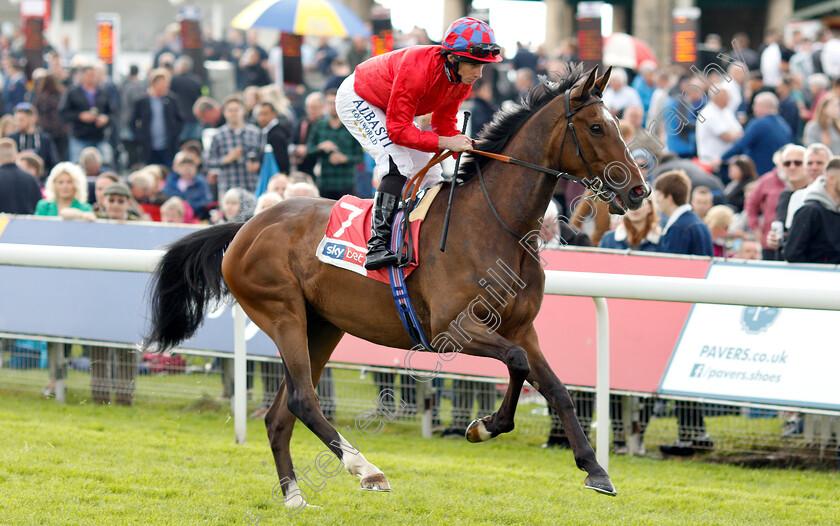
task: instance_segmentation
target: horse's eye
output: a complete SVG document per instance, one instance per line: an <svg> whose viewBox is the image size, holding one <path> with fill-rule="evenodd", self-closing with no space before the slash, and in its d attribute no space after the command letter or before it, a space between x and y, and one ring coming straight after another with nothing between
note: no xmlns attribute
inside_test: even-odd
<svg viewBox="0 0 840 526"><path fill-rule="evenodd" d="M594 134L598 135L602 135L604 134L602 126L598 124L595 124L590 126L590 131Z"/></svg>

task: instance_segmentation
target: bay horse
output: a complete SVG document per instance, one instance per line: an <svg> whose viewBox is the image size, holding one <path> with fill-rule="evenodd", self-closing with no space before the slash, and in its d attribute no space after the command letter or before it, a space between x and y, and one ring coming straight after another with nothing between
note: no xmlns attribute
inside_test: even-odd
<svg viewBox="0 0 840 526"><path fill-rule="evenodd" d="M197 332L208 306L231 292L250 318L275 342L283 361L285 378L264 420L286 505L296 509L305 505L293 468L289 447L295 419L299 418L335 454L350 474L360 478L362 489L390 491L386 475L359 453L321 413L315 387L332 352L345 333L388 347L410 349L413 344L399 319L388 285L318 261L316 251L335 201L317 198L296 198L281 202L243 224L223 224L191 234L169 246L154 275L151 292L152 327L143 345L160 350L171 349ZM441 233L447 199L436 199L429 210L420 233L421 263L406 282L424 334L439 335L456 319L463 337L461 352L500 360L509 368L509 384L498 412L472 422L466 434L471 442L483 441L514 430L514 413L525 380L537 389L562 419L578 467L587 472L585 487L610 495L617 493L608 474L599 464L578 421L568 391L549 366L540 348L534 324L544 293L544 272L530 245L514 238L537 229L557 183L556 176L474 155L462 166L461 175L479 173L457 188L448 236L454 241L444 253L435 248ZM480 135L475 148L574 174L608 202L614 214L638 208L650 192L620 133L618 123L600 99L611 70L599 79L595 68L587 75L579 64L565 74L542 79L512 111L500 112ZM524 286L513 299L488 300L501 319L494 331L479 323L459 323L470 316L486 319L490 308L469 303L483 291L479 273L501 258Z"/></svg>

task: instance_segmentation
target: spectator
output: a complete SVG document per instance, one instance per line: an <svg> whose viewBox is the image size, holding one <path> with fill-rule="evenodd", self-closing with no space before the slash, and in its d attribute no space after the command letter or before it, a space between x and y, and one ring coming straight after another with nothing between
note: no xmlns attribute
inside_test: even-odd
<svg viewBox="0 0 840 526"><path fill-rule="evenodd" d="M330 90L325 96L327 111L327 115L316 121L307 141L307 149L308 155L317 157L320 167L320 177L318 181L319 192L321 196L332 199L338 199L344 195L353 193L355 186L355 167L363 158L363 151L360 144L347 129L339 118L335 104L336 90Z"/></svg>
<svg viewBox="0 0 840 526"><path fill-rule="evenodd" d="M104 192L107 187L114 183L120 182L119 176L112 172L106 172L101 174L96 178L94 186L94 192L95 200L92 206L94 212L98 218L105 218L106 216L104 204L105 202L105 197Z"/></svg>
<svg viewBox="0 0 840 526"><path fill-rule="evenodd" d="M759 241L752 237L747 237L740 240L740 243L733 257L734 258L749 260L761 260L762 247Z"/></svg>
<svg viewBox="0 0 840 526"><path fill-rule="evenodd" d="M618 68L613 70L609 80L609 84L603 95L604 103L611 112L621 118L626 108L633 106L639 107L645 109L638 92L628 85L628 81L627 74L624 69Z"/></svg>
<svg viewBox="0 0 840 526"><path fill-rule="evenodd" d="M293 132L292 139L292 143L294 147L291 160L293 166L299 171L312 175L314 174L314 170L317 160L315 156L307 156L307 150L306 145L314 124L318 120L324 115L325 107L325 99L323 94L319 92L313 92L305 98L305 118L299 121Z"/></svg>
<svg viewBox="0 0 840 526"><path fill-rule="evenodd" d="M530 68L524 67L516 70L515 77L514 86L517 92L516 101L523 99L527 96L531 89L536 83L536 72Z"/></svg>
<svg viewBox="0 0 840 526"><path fill-rule="evenodd" d="M745 155L738 155L730 159L729 166L729 174L730 182L724 190L724 200L736 213L740 213L744 208L745 195L744 188L753 181L757 180L758 176L752 159Z"/></svg>
<svg viewBox="0 0 840 526"><path fill-rule="evenodd" d="M529 50L527 46L517 40L516 45L517 50L512 61L512 65L515 71L524 68L528 68L536 73L539 59L538 55Z"/></svg>
<svg viewBox="0 0 840 526"><path fill-rule="evenodd" d="M693 158L696 154L696 131L697 117L704 105L706 97L702 88L691 81L689 76L684 76L670 92L661 116L666 137L667 150L683 158Z"/></svg>
<svg viewBox="0 0 840 526"><path fill-rule="evenodd" d="M162 222L167 223L189 223L186 219L187 213L186 204L180 197L171 197L161 205L160 212Z"/></svg>
<svg viewBox="0 0 840 526"><path fill-rule="evenodd" d="M657 88L656 77L657 64L651 60L645 60L640 64L638 73L632 82L631 86L639 95L645 113L647 113L654 92Z"/></svg>
<svg viewBox="0 0 840 526"><path fill-rule="evenodd" d="M685 173L676 171L662 174L655 181L655 199L661 210L668 218L660 244L660 251L664 253L713 256L713 249L711 235L708 228L692 211L687 201L691 191L691 183ZM676 412L678 424L678 438L673 446L660 446L660 450L667 455L693 455L696 448L710 448L714 446L706 431L701 405L696 402L682 402L677 405Z"/></svg>
<svg viewBox="0 0 840 526"><path fill-rule="evenodd" d="M351 47L348 51L346 57L351 70L354 70L356 66L368 59L371 55L369 47L369 40L361 36L354 36L351 41Z"/></svg>
<svg viewBox="0 0 840 526"><path fill-rule="evenodd" d="M230 188L239 187L251 192L255 191L259 176L260 129L245 122L245 109L243 100L236 96L229 96L223 103L224 114L227 124L223 125L213 139L210 147L205 153L205 161L209 169L208 176L209 183L218 185L218 195L224 195Z"/></svg>
<svg viewBox="0 0 840 526"><path fill-rule="evenodd" d="M176 60L174 67L174 74L171 79L170 90L177 98L180 114L184 120L184 124L178 139L179 143L201 139L201 125L192 112L193 107L202 94L202 78L194 72L194 61L189 55L183 55Z"/></svg>
<svg viewBox="0 0 840 526"><path fill-rule="evenodd" d="M692 189L690 204L693 211L700 219L704 219L707 212L713 205L713 196L709 188L702 186L697 186Z"/></svg>
<svg viewBox="0 0 840 526"><path fill-rule="evenodd" d="M222 222L228 223L245 222L252 218L256 207L256 199L252 192L242 188L230 188L223 196L221 203L221 207L224 218Z"/></svg>
<svg viewBox="0 0 840 526"><path fill-rule="evenodd" d="M128 157L128 166L131 170L140 163L142 155L138 142L136 139L132 123L133 110L137 102L146 96L146 92L143 82L138 79L139 69L136 65L132 64L129 70L129 74L123 81L119 88L122 111L120 115L120 138L124 149Z"/></svg>
<svg viewBox="0 0 840 526"><path fill-rule="evenodd" d="M46 198L38 202L35 211L35 215L44 216L58 216L64 219L70 219L92 221L96 219L93 208L88 202L88 184L82 171L76 164L65 162L57 165L53 168L45 184L45 192Z"/></svg>
<svg viewBox="0 0 840 526"><path fill-rule="evenodd" d="M744 94L744 87L746 80L747 67L742 62L733 62L725 69L732 81L719 83L728 91L730 96L727 105L727 109L738 115L738 111L743 102Z"/></svg>
<svg viewBox="0 0 840 526"><path fill-rule="evenodd" d="M59 112L62 117L71 127L69 147L69 157L71 161L78 160L81 152L85 147L93 147L98 149L103 158L110 159L110 147L105 141L105 128L109 124L111 115L115 110L112 104L108 93L104 90L99 89L97 70L92 66L85 66L81 71L81 80L80 84L64 92L59 108Z"/></svg>
<svg viewBox="0 0 840 526"><path fill-rule="evenodd" d="M58 110L64 87L53 73L49 73L36 83L32 98L32 102L39 117L41 129L52 137L56 150L56 161L68 159L68 126L61 117Z"/></svg>
<svg viewBox="0 0 840 526"><path fill-rule="evenodd" d="M793 159L790 166L785 165L785 176L788 187L783 190L780 194L776 209L776 215L775 220L785 223L787 218L790 201L793 193L804 189L813 182L817 178L810 175L817 170L807 170L808 159L810 155L810 151L798 145L789 147L791 150L796 149L803 155L803 165L796 164L799 156ZM826 154L818 152L815 157L819 158ZM767 244L771 248L775 248L768 238ZM767 236L774 236L772 229ZM828 155L825 157L826 161L832 156Z"/></svg>
<svg viewBox="0 0 840 526"><path fill-rule="evenodd" d="M338 57L334 58L330 67L330 75L327 79L322 90L325 93L332 89L337 89L346 78L352 71L347 60L343 57Z"/></svg>
<svg viewBox="0 0 840 526"><path fill-rule="evenodd" d="M268 192L261 195L257 200L255 211L255 215L256 215L281 202L282 202L283 198L281 195L273 192Z"/></svg>
<svg viewBox="0 0 840 526"><path fill-rule="evenodd" d="M104 191L104 219L107 219L122 222L132 219L129 213L129 208L131 197L131 192L128 186L120 182L110 184Z"/></svg>
<svg viewBox="0 0 840 526"><path fill-rule="evenodd" d="M664 229L660 244L660 251L668 253L707 256L712 256L712 248L711 237L708 229L699 217L694 214L688 200L691 190L691 181L685 173L680 171L662 173L657 177L654 185L656 202L659 208L668 219Z"/></svg>
<svg viewBox="0 0 840 526"><path fill-rule="evenodd" d="M7 138L15 132L16 128L14 119L12 115L7 114L7 115L0 116L0 138Z"/></svg>
<svg viewBox="0 0 840 526"><path fill-rule="evenodd" d="M203 96L196 101L192 108L194 117L206 128L219 128L225 124L225 118L223 114L222 106L212 98Z"/></svg>
<svg viewBox="0 0 840 526"><path fill-rule="evenodd" d="M277 110L273 104L269 102L263 102L258 105L257 123L262 132L264 148L270 146L271 150L280 172L288 173L290 169L289 150L291 130L287 119L281 123Z"/></svg>
<svg viewBox="0 0 840 526"><path fill-rule="evenodd" d="M817 143L827 144L834 155L840 155L840 98L834 95L831 95L824 98L817 103L814 118L805 124L803 136L803 143L807 146Z"/></svg>
<svg viewBox="0 0 840 526"><path fill-rule="evenodd" d="M764 46L760 53L760 69L765 85L775 88L781 80L783 71L787 71L787 62L793 53L783 45L782 36L781 32L775 28L768 28L765 32L765 37Z"/></svg>
<svg viewBox="0 0 840 526"><path fill-rule="evenodd" d="M170 75L168 71L159 68L150 72L148 93L137 101L132 110L131 126L136 140L140 148L142 159L145 164L160 164L170 167L178 145L178 137L184 125L184 118L181 114L178 98L169 92L170 80Z"/></svg>
<svg viewBox="0 0 840 526"><path fill-rule="evenodd" d="M480 78L473 84L472 92L473 98L471 124L473 132L472 135L474 137L478 135L487 123L491 122L494 115L499 108L493 102L493 91L492 86L486 79Z"/></svg>
<svg viewBox="0 0 840 526"><path fill-rule="evenodd" d="M621 250L632 250L656 252L661 238L661 229L659 225L659 216L652 199L644 199L642 206L636 210L630 210L625 214L615 230L608 231L600 240L599 247L603 248Z"/></svg>
<svg viewBox="0 0 840 526"><path fill-rule="evenodd" d="M45 173L43 160L37 154L30 152L23 152L18 154L16 161L17 166L31 175L40 183L44 178Z"/></svg>
<svg viewBox="0 0 840 526"><path fill-rule="evenodd" d="M0 213L21 214L32 214L35 210L36 205L41 198L41 192L37 180L16 165L17 148L14 141L3 137L0 141Z"/></svg>
<svg viewBox="0 0 840 526"><path fill-rule="evenodd" d="M266 193L276 193L282 197L285 193L286 188L289 183L289 178L286 174L282 173L278 173L271 177L268 182L266 190Z"/></svg>
<svg viewBox="0 0 840 526"><path fill-rule="evenodd" d="M257 87L264 86L272 82L267 70L263 66L260 54L255 47L249 47L243 53L239 62L240 76L240 80L239 89L244 89L250 87Z"/></svg>
<svg viewBox="0 0 840 526"><path fill-rule="evenodd" d="M795 214L783 250L784 258L790 262L840 264L840 158L835 157L828 163L823 185L816 185L808 191L802 206Z"/></svg>
<svg viewBox="0 0 840 526"><path fill-rule="evenodd" d="M145 220L160 221L160 205L163 201L157 200L157 191L156 179L151 170L152 165L143 169L132 172L128 178L128 182L131 193L130 211Z"/></svg>
<svg viewBox="0 0 840 526"><path fill-rule="evenodd" d="M4 113L10 114L13 113L16 106L24 101L27 94L26 81L26 77L18 60L10 56L4 56L2 59L2 68L5 75L2 95L2 99L4 103Z"/></svg>
<svg viewBox="0 0 840 526"><path fill-rule="evenodd" d="M709 91L711 102L705 106L701 112L696 127L697 154L700 159L706 161L712 161L722 158L723 154L738 140L743 136L743 128L738 121L734 111L728 107L730 94L723 84L719 83L711 87Z"/></svg>
<svg viewBox="0 0 840 526"><path fill-rule="evenodd" d="M250 86L242 90L242 98L244 102L245 110L245 118L247 123L256 124L256 107L259 101L259 92L260 88L256 86Z"/></svg>
<svg viewBox="0 0 840 526"><path fill-rule="evenodd" d="M320 197L318 189L314 184L307 182L298 182L288 185L284 193L284 199L288 199L294 197Z"/></svg>
<svg viewBox="0 0 840 526"><path fill-rule="evenodd" d="M806 171L809 182L807 187L796 190L787 189L780 194L780 203L777 207L777 220L784 221L784 228L786 231L790 229L794 215L804 202L804 198L810 188L816 185L824 185L824 177L827 165L831 157L831 153L827 146L820 143L816 143L809 146L805 155ZM784 198L787 202L785 208L780 207ZM791 194L788 196L784 195L787 193Z"/></svg>
<svg viewBox="0 0 840 526"><path fill-rule="evenodd" d="M781 192L787 187L786 178L784 174L789 168L804 171L804 148L794 145L787 145L779 156L779 165L776 170L770 171L759 178L755 189L745 201L745 210L747 214L749 231L758 239L763 240L764 251L761 259L770 260L777 260L776 248L767 245L767 235L770 230L770 225L776 218L776 210Z"/></svg>
<svg viewBox="0 0 840 526"><path fill-rule="evenodd" d="M790 76L786 76L781 79L776 87L775 92L779 99L779 114L789 126L793 134L794 138L797 142L801 132L800 109L800 105L794 92L793 81Z"/></svg>
<svg viewBox="0 0 840 526"><path fill-rule="evenodd" d="M17 145L19 152L30 151L36 153L44 162L45 168L48 172L58 163L58 156L52 138L46 133L37 128L38 114L32 103L24 102L17 105L14 110L14 117L17 131L9 136Z"/></svg>
<svg viewBox="0 0 840 526"><path fill-rule="evenodd" d="M187 202L192 209L196 218L201 220L209 218L208 206L211 201L210 188L204 176L197 173L197 167L194 157L183 151L175 155L172 171L167 178L162 192L171 197L177 197Z"/></svg>
<svg viewBox="0 0 840 526"><path fill-rule="evenodd" d="M772 157L774 152L784 145L793 142L792 132L789 126L778 114L778 98L773 93L763 92L756 95L753 104L755 119L748 123L743 136L728 150L723 154L722 159L726 160L732 156L743 153L749 156L754 161L758 174L764 174L773 169Z"/></svg>
<svg viewBox="0 0 840 526"><path fill-rule="evenodd" d="M731 208L725 205L717 205L710 208L703 219L711 234L713 245L713 253L714 257L729 257L730 229L735 219L734 213Z"/></svg>

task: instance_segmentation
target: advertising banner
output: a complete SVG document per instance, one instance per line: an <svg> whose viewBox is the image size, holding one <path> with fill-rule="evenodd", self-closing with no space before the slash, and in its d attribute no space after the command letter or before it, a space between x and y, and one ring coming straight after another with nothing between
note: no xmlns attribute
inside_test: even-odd
<svg viewBox="0 0 840 526"><path fill-rule="evenodd" d="M684 395L763 403L791 404L815 408L840 409L840 388L837 377L840 366L840 341L835 334L840 322L840 312L830 311L698 304L694 306L668 366L659 391L663 394ZM828 279L836 283L840 274L834 267L816 269L810 267L712 264L706 280L722 283L796 283L806 288L824 288Z"/></svg>

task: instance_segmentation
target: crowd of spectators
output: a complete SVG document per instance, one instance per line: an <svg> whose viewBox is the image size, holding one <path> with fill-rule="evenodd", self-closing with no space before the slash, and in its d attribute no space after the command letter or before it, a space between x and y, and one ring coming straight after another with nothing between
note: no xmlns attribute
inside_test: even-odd
<svg viewBox="0 0 840 526"><path fill-rule="evenodd" d="M284 199L300 195L336 198L348 193L370 198L372 163L335 116L335 89L371 51L365 39L321 40L303 47L304 84L279 83L282 52L279 44L268 51L258 44L255 32L230 31L223 40L205 31L204 59L231 62L238 92L211 99L192 59L183 53L177 24L166 29L148 72L131 65L128 75L115 84L103 64L49 47L42 67L25 76L20 45L12 45L2 57L2 115L0 125L0 212L52 216L81 221L140 219L179 223L242 221ZM716 34L706 38L704 60L695 71L643 61L635 70L614 69L603 101L618 118L632 155L655 190L638 211L612 219L598 206L581 218L574 207L583 189L561 181L551 205L559 217L570 217L587 235L565 224L555 229L566 241L612 249L816 263L840 263L840 123L840 36L828 30L812 41L797 33L785 42L778 31L768 30L763 44L755 51L744 34L735 35L732 49L725 49ZM573 40L554 50L517 45L516 56L495 68L486 68L470 99L475 136L499 108L510 107L537 82L538 75L564 71L568 62L577 59ZM677 448L711 447L700 405L681 405ZM487 386L463 382L463 404L456 404L452 435L461 434L471 414L474 394L483 409L492 407ZM432 43L422 29L395 38L396 47ZM263 367L266 385L276 386L274 364ZM548 444L562 444L562 431L556 425ZM97 401L107 397L96 379ZM257 413L264 414L272 397L266 397ZM643 403L644 425L651 412ZM645 452L639 442L630 451ZM118 400L131 401L123 391Z"/></svg>

